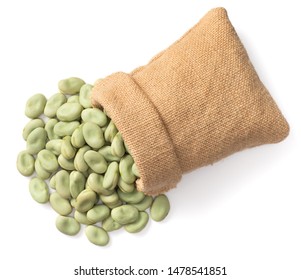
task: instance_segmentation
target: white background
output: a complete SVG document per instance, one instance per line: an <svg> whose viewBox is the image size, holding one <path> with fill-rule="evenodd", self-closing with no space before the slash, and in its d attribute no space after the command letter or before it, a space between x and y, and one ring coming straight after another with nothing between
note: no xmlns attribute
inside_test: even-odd
<svg viewBox="0 0 301 280"><path fill-rule="evenodd" d="M54 1L13 0L0 2L1 138L0 247L0 279L117 279L113 276L81 277L72 275L76 267L125 268L131 265L135 268L157 268L166 272L156 277L119 277L118 279L275 279L301 279L301 193L300 174L301 130L300 105L301 22L298 1L140 1L83 1L76 0ZM261 78L278 104L291 126L290 135L285 141L276 145L267 145L244 151L229 157L216 164L185 175L178 187L168 193L172 207L170 214L163 223L151 222L143 232L133 235L120 231L112 233L110 245L104 248L95 246L88 242L82 230L78 237L65 236L56 230L54 223L56 215L49 205L39 205L32 200L28 191L28 180L16 171L15 163L18 152L26 147L21 134L27 119L23 113L26 100L33 94L41 92L48 96L56 92L58 80L71 76L78 76L90 83L115 71L129 71L140 65L146 64L153 55L167 47L200 19L208 10L218 6L225 7ZM166 277L168 266L226 266L228 276L207 278L198 276Z"/></svg>

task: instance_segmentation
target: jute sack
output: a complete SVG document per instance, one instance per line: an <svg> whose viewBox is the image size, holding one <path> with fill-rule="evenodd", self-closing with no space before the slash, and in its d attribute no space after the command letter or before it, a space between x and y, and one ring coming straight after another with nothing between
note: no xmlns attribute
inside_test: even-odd
<svg viewBox="0 0 301 280"><path fill-rule="evenodd" d="M147 194L159 194L174 188L181 178L182 174L213 163L238 151L263 144L280 142L289 134L289 126L269 93L260 80L248 57L247 53L229 20L225 8L217 8L210 11L191 29L182 37L168 48L153 58L147 65L138 68L129 74L119 72L97 81L92 93L93 106L103 107L115 123L129 148L142 177L137 182L137 188Z"/></svg>

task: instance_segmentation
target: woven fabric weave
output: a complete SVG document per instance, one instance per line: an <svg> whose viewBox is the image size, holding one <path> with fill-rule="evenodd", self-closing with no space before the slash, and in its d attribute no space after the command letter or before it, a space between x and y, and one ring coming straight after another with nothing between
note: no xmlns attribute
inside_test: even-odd
<svg viewBox="0 0 301 280"><path fill-rule="evenodd" d="M127 144L136 163L141 176L137 183L137 188L147 194L159 194L174 188L181 178L182 174L213 163L238 151L263 144L280 142L289 134L289 126L273 99L259 78L249 59L248 55L230 21L224 8L217 8L208 12L198 23L176 42L153 58L147 65L138 68L129 74L118 72L96 82L92 94L92 104L97 107L103 107L115 123Z"/></svg>

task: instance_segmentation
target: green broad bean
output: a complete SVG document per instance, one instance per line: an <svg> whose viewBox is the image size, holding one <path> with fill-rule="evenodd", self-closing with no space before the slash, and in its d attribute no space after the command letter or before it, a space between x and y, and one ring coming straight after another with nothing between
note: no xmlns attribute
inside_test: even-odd
<svg viewBox="0 0 301 280"><path fill-rule="evenodd" d="M89 122L94 123L101 127L105 126L107 123L107 117L100 109L96 108L86 108L88 109L84 109L81 113L81 117L84 123L85 122Z"/></svg>
<svg viewBox="0 0 301 280"><path fill-rule="evenodd" d="M50 178L49 182L49 186L53 189L55 190L56 188L56 180L55 175L57 174L55 174Z"/></svg>
<svg viewBox="0 0 301 280"><path fill-rule="evenodd" d="M40 127L39 127L35 129L28 135L27 140L27 152L33 155L38 153L40 151L45 148L46 142L47 134L44 128Z"/></svg>
<svg viewBox="0 0 301 280"><path fill-rule="evenodd" d="M140 178L140 174L137 167L136 163L133 163L132 168L132 173L138 178Z"/></svg>
<svg viewBox="0 0 301 280"><path fill-rule="evenodd" d="M48 150L57 156L59 156L61 153L61 148L63 140L61 139L55 139L48 141L46 144L46 149Z"/></svg>
<svg viewBox="0 0 301 280"><path fill-rule="evenodd" d="M99 195L101 201L109 207L111 208L115 207L116 204L116 207L119 203L120 205L120 200L118 195L116 191L115 190L112 194L108 195Z"/></svg>
<svg viewBox="0 0 301 280"><path fill-rule="evenodd" d="M86 145L84 146L78 150L75 156L74 161L74 166L76 170L81 172L85 172L87 171L89 167L85 161L84 158L84 154L91 149L89 146Z"/></svg>
<svg viewBox="0 0 301 280"><path fill-rule="evenodd" d="M69 103L78 103L79 105L79 96L77 95L72 95L74 96L70 96L67 101Z"/></svg>
<svg viewBox="0 0 301 280"><path fill-rule="evenodd" d="M80 92L80 88L86 83L81 79L76 77L69 77L71 78L64 79L59 81L58 86L59 89L61 93L71 95L76 94Z"/></svg>
<svg viewBox="0 0 301 280"><path fill-rule="evenodd" d="M88 166L95 172L101 174L107 171L107 166L108 166L106 161L103 156L99 153L95 151L89 150L91 151L87 151L84 155L84 159Z"/></svg>
<svg viewBox="0 0 301 280"><path fill-rule="evenodd" d="M167 215L168 215L170 208L170 204L168 198L163 194L156 196L155 198L150 209L150 213L152 220L159 222L160 221L164 220Z"/></svg>
<svg viewBox="0 0 301 280"><path fill-rule="evenodd" d="M39 160L37 158L35 161L35 170L38 178L45 180L47 179L51 176L51 172L46 171L41 165Z"/></svg>
<svg viewBox="0 0 301 280"><path fill-rule="evenodd" d="M68 103L64 103L61 107L58 108L57 113L57 118L61 121L69 122L78 120L80 118L83 108L80 104L75 102L70 102L72 103L66 102Z"/></svg>
<svg viewBox="0 0 301 280"><path fill-rule="evenodd" d="M135 233L139 232L143 230L147 224L149 220L149 216L146 212L142 211L144 212L139 212L139 216L137 220L135 222L125 225L124 228L127 232L131 233Z"/></svg>
<svg viewBox="0 0 301 280"><path fill-rule="evenodd" d="M102 195L109 195L113 193L115 191L113 190L108 190L103 187L103 179L104 179L103 175L101 175L96 173L92 173L88 176L87 181L87 186L89 187L95 192Z"/></svg>
<svg viewBox="0 0 301 280"><path fill-rule="evenodd" d="M86 178L85 177L82 172L76 171L72 171L70 174L70 182L69 187L71 195L73 198L77 198L80 193L85 189Z"/></svg>
<svg viewBox="0 0 301 280"><path fill-rule="evenodd" d="M117 191L120 199L125 202L128 203L132 204L136 204L140 202L145 198L145 194L143 192L137 191L135 188L133 192L129 193L125 193L118 189Z"/></svg>
<svg viewBox="0 0 301 280"><path fill-rule="evenodd" d="M61 147L61 153L64 157L65 158L69 160L73 158L75 158L74 157L76 153L76 149L72 146L71 141L71 137L69 136L65 136L63 139L63 141Z"/></svg>
<svg viewBox="0 0 301 280"><path fill-rule="evenodd" d="M94 223L89 220L88 221L87 214L88 213L83 213L76 210L74 213L74 218L81 224L89 225L94 224Z"/></svg>
<svg viewBox="0 0 301 280"><path fill-rule="evenodd" d="M95 206L87 212L87 216L88 220L89 220L94 223L100 222L104 220L105 219L110 216L110 209L105 205L97 205Z"/></svg>
<svg viewBox="0 0 301 280"><path fill-rule="evenodd" d="M103 133L100 127L94 123L88 122L83 124L83 134L85 141L90 147L94 149L98 149L102 147L105 143Z"/></svg>
<svg viewBox="0 0 301 280"><path fill-rule="evenodd" d="M102 225L103 229L104 229L108 232L114 231L119 229L123 226L121 224L117 222L110 216L109 217L105 219L102 223Z"/></svg>
<svg viewBox="0 0 301 280"><path fill-rule="evenodd" d="M68 217L59 215L56 220L56 223L55 223L58 230L64 234L72 236L76 235L80 230L80 224L72 217Z"/></svg>
<svg viewBox="0 0 301 280"><path fill-rule="evenodd" d="M59 121L54 127L54 133L59 136L62 137L67 136L71 136L76 128L79 127L80 123L77 121L67 122Z"/></svg>
<svg viewBox="0 0 301 280"><path fill-rule="evenodd" d="M46 183L46 182L39 178L33 178L30 180L29 187L29 191L32 197L36 202L41 203L47 203L49 200L49 189Z"/></svg>
<svg viewBox="0 0 301 280"><path fill-rule="evenodd" d="M65 199L60 196L57 192L53 192L55 193L50 194L50 199L49 199L51 207L59 214L63 216L67 216L68 215L72 212L72 208L70 203L68 199Z"/></svg>
<svg viewBox="0 0 301 280"><path fill-rule="evenodd" d="M25 126L23 130L22 135L24 140L27 140L28 137L31 132L35 129L39 127L42 128L46 125L45 124L43 120L38 118L39 119L33 119L28 122Z"/></svg>
<svg viewBox="0 0 301 280"><path fill-rule="evenodd" d="M85 84L80 88L79 99L79 103L85 108L91 108L92 106L91 102L91 98L93 86L89 84Z"/></svg>
<svg viewBox="0 0 301 280"><path fill-rule="evenodd" d="M28 100L25 107L25 115L30 118L34 119L39 117L43 112L47 101L46 97L42 94L36 94L31 97Z"/></svg>
<svg viewBox="0 0 301 280"><path fill-rule="evenodd" d="M120 224L124 225L136 222L139 216L139 211L134 207L130 205L123 205L112 209L111 214L112 218L117 222Z"/></svg>
<svg viewBox="0 0 301 280"><path fill-rule="evenodd" d="M58 93L51 96L46 103L44 110L45 117L46 116L50 118L54 118L59 107L67 101L67 99L65 95L61 93Z"/></svg>
<svg viewBox="0 0 301 280"><path fill-rule="evenodd" d="M112 153L111 146L104 146L97 151L109 162L115 161L119 162L121 158L117 157L118 156L113 156Z"/></svg>
<svg viewBox="0 0 301 280"><path fill-rule="evenodd" d="M54 119L50 119L46 122L45 127L45 129L47 133L48 139L50 140L57 139L61 138L59 136L55 134L54 130L54 126L58 123L57 119L53 118Z"/></svg>
<svg viewBox="0 0 301 280"><path fill-rule="evenodd" d="M103 183L103 188L107 189L108 190L113 190L117 185L119 177L119 170L118 163L116 162L111 162L108 166L108 167L104 176Z"/></svg>
<svg viewBox="0 0 301 280"><path fill-rule="evenodd" d="M109 236L106 231L102 228L92 225L88 225L86 228L85 233L89 241L94 244L100 246L104 246L108 244L109 242Z"/></svg>
<svg viewBox="0 0 301 280"><path fill-rule="evenodd" d="M131 155L131 153L127 144L124 142L124 146L127 153Z"/></svg>
<svg viewBox="0 0 301 280"><path fill-rule="evenodd" d="M111 142L112 144L113 139L118 132L118 131L115 125L111 120L105 131L104 136L104 137L107 142Z"/></svg>
<svg viewBox="0 0 301 280"><path fill-rule="evenodd" d="M131 184L135 182L136 178L132 171L132 166L134 162L134 161L131 155L126 155L120 160L119 167L120 175L123 181L124 181L129 184Z"/></svg>
<svg viewBox="0 0 301 280"><path fill-rule="evenodd" d="M122 180L122 179L119 175L118 185L121 191L125 193L130 193L134 191L135 187L134 183L130 184L128 184Z"/></svg>
<svg viewBox="0 0 301 280"><path fill-rule="evenodd" d="M34 173L35 167L34 169L35 160L33 156L26 151L23 151L19 153L17 159L17 168L20 173L24 176L30 176Z"/></svg>
<svg viewBox="0 0 301 280"><path fill-rule="evenodd" d="M111 148L112 155L116 156L121 158L122 157L124 156L125 152L124 142L122 137L119 131L114 137L112 141Z"/></svg>
<svg viewBox="0 0 301 280"><path fill-rule="evenodd" d="M140 211L144 211L150 207L151 207L153 200L152 196L150 196L146 195L142 201L138 203L132 204L131 205L135 207Z"/></svg>
<svg viewBox="0 0 301 280"><path fill-rule="evenodd" d="M74 164L74 160L72 159L66 159L61 153L58 158L58 162L61 167L62 168L66 170L73 171L75 168Z"/></svg>
<svg viewBox="0 0 301 280"><path fill-rule="evenodd" d="M76 128L72 134L71 138L71 142L72 146L76 148L80 148L84 146L86 143L83 134L82 128L83 124L82 124L77 128Z"/></svg>
<svg viewBox="0 0 301 280"><path fill-rule="evenodd" d="M84 190L77 196L75 205L75 209L81 212L86 212L92 208L97 201L97 197L95 192L91 190Z"/></svg>
<svg viewBox="0 0 301 280"><path fill-rule="evenodd" d="M58 168L58 164L57 157L50 151L46 149L42 149L37 155L37 159L39 162L42 168L51 173L57 170Z"/></svg>
<svg viewBox="0 0 301 280"><path fill-rule="evenodd" d="M70 181L70 177L69 172L68 172L65 170L61 170L57 172L55 176L56 186L56 190L59 195L63 198L67 199L71 198L70 190L69 187Z"/></svg>

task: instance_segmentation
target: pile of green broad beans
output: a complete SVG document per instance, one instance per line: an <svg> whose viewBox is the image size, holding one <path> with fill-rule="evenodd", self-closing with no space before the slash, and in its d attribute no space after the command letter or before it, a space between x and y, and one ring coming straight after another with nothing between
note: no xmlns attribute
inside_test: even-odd
<svg viewBox="0 0 301 280"><path fill-rule="evenodd" d="M26 142L26 149L18 154L17 163L17 168L22 175L30 176L29 191L32 198L39 203L48 203L58 214L56 221L56 226L59 231L67 235L75 235L80 232L81 226L85 225L85 233L89 241L95 245L106 246L109 242L109 232L123 228L130 233L137 233L144 229L149 220L149 216L155 221L161 221L168 215L170 207L168 198L163 194L153 197L137 191L135 183L139 176L139 172L129 150L116 126L103 110L91 106L91 93L93 86L85 83L82 79L73 77L59 81L58 86L59 91L48 99L42 94L36 94L29 98L25 107L25 115L31 119L24 127L22 136Z"/></svg>

